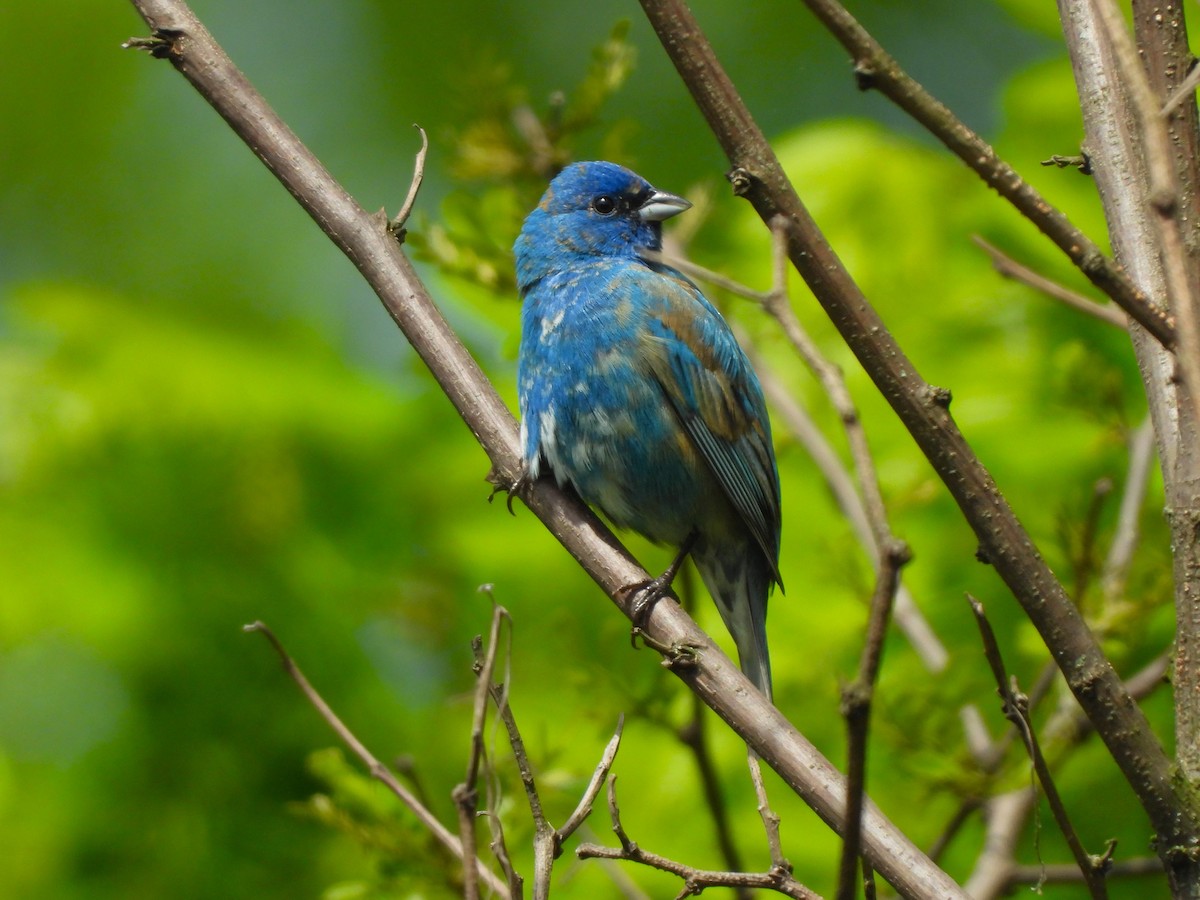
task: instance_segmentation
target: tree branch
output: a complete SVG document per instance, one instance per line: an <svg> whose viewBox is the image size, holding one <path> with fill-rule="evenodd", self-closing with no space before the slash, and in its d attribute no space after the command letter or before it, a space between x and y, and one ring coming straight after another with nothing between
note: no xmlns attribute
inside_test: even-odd
<svg viewBox="0 0 1200 900"><path fill-rule="evenodd" d="M1166 312L1154 304L1122 270L1006 162L999 158L992 147L964 124L905 71L836 0L805 0L806 5L853 57L859 85L864 89L876 89L915 119L1040 230L1106 295L1168 348L1175 342L1175 329Z"/></svg>
<svg viewBox="0 0 1200 900"><path fill-rule="evenodd" d="M1128 326L1128 318L1120 309L1110 305L1099 304L1084 296L1068 289L1016 261L980 236L974 235L971 240L988 254L996 271L1002 276L1018 281L1077 310L1123 329Z"/></svg>
<svg viewBox="0 0 1200 900"><path fill-rule="evenodd" d="M1105 29L1093 0L1058 0L1080 101L1088 146L1115 256L1139 285L1156 296L1170 296L1158 232L1146 210L1150 183L1143 140L1126 86L1120 77L1110 42L1100 39ZM1165 487L1167 516L1171 527L1176 616L1175 679L1175 744L1180 771L1194 783L1200 776L1200 540L1200 441L1194 404L1177 377L1175 360L1138 328L1130 330L1147 395ZM1182 6L1173 0L1165 3L1134 3L1134 21L1141 58L1157 96L1168 97L1184 79L1191 59ZM1189 257L1188 276L1195 280L1200 239L1200 125L1195 104L1183 104L1169 114L1168 125L1177 176L1180 180L1180 223ZM1194 791L1179 790L1180 827L1158 833L1157 846L1176 891L1200 897L1200 866L1196 856L1198 803Z"/></svg>
<svg viewBox="0 0 1200 900"><path fill-rule="evenodd" d="M1157 832L1171 844L1189 842L1200 830L1195 813L1179 802L1172 781L1169 759L1074 606L948 413L950 393L924 382L819 231L686 6L679 0L640 0L650 22L733 166L730 176L736 194L747 197L765 224L773 228L781 215L788 222L787 237L790 258L872 380L897 413L952 494L980 542L981 555L993 564L1044 639L1072 690L1140 800Z"/></svg>
<svg viewBox="0 0 1200 900"><path fill-rule="evenodd" d="M154 38L133 43L170 62L235 130L362 273L491 459L497 480L512 485L520 472L517 430L513 417L438 311L388 229L385 216L369 216L334 179L249 84L183 2L173 0L131 0L152 29ZM675 602L668 599L658 603L645 627L657 644L674 649L668 662L674 673L711 707L835 830L843 827L846 783L837 771L753 686ZM527 491L527 505L628 617L631 593L621 589L650 578L598 519L577 501L543 480ZM900 892L913 897L962 898L963 891L869 801L864 809L864 855Z"/></svg>
<svg viewBox="0 0 1200 900"><path fill-rule="evenodd" d="M613 848L592 844L581 845L576 852L580 859L624 860L644 865L676 875L684 881L684 886L676 900L699 894L709 887L754 888L771 890L799 900L822 900L819 896L794 878L789 870L776 867L765 873L752 873L703 870L645 850L629 838L622 824L615 789L615 776L608 782L608 803L613 830L622 846Z"/></svg>
<svg viewBox="0 0 1200 900"><path fill-rule="evenodd" d="M1178 765L1193 786L1200 783L1200 463L1198 427L1200 420L1200 374L1186 377L1187 384L1178 386L1180 413L1179 443L1173 449L1173 456L1162 455L1162 435L1159 439L1167 490L1167 509L1172 531L1176 610L1176 636L1174 680L1176 721L1175 742ZM1169 251L1177 258L1164 264L1169 285L1185 277L1189 293L1172 295L1172 301L1182 304L1177 313L1190 329L1197 329L1200 311L1194 307L1200 294L1200 114L1195 103L1184 104L1163 116L1177 192L1172 221L1165 228L1172 235L1177 228L1186 255L1180 260L1178 249ZM1136 0L1132 5L1135 36L1152 94L1161 99L1172 94L1196 61L1190 50L1184 8L1178 0L1152 3ZM1193 894L1200 897L1200 866L1192 862L1191 873ZM1200 347L1189 346L1194 356L1184 363L1194 370L1200 366ZM1174 463L1171 473L1166 472L1168 460Z"/></svg>
<svg viewBox="0 0 1200 900"><path fill-rule="evenodd" d="M1160 252L1168 308L1176 321L1176 363L1193 406L1193 414L1200 421L1200 325L1197 321L1197 306L1178 217L1182 200L1176 169L1172 156L1165 118L1161 115L1162 97L1157 96L1139 59L1133 38L1127 31L1123 15L1113 0L1092 0L1114 65L1114 73L1124 84L1138 127L1146 177L1146 194L1144 202L1149 208Z"/></svg>
<svg viewBox="0 0 1200 900"><path fill-rule="evenodd" d="M1015 678L1008 675L995 637L982 605L975 597L967 595L979 629L987 659L997 685L997 692L1002 698L1005 717L1012 723L1021 737L1052 812L1094 900L1104 900L1107 896L1104 873L1111 850L1102 857L1092 857L1084 848L1070 820L1042 751L1029 717L1029 699L1019 689Z"/></svg>
<svg viewBox="0 0 1200 900"><path fill-rule="evenodd" d="M880 565L870 606L865 640L857 678L843 690L842 711L847 723L848 789L847 827L845 831L839 871L837 900L855 900L860 842L859 828L866 782L867 742L869 731L871 706L889 620L899 581L901 568L912 558L907 545L888 535L881 550Z"/></svg>

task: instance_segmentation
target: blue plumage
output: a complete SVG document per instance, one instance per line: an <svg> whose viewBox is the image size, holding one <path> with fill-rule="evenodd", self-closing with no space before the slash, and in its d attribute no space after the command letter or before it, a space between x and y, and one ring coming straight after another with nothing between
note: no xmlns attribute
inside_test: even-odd
<svg viewBox="0 0 1200 900"><path fill-rule="evenodd" d="M560 484L568 484L619 527L632 528L654 541L683 548L691 538L691 555L738 648L742 668L766 696L772 696L765 626L768 593L779 580L780 495L768 419L760 384L723 318L692 282L672 268L642 259L641 251L661 248L661 221L688 208L687 200L656 190L632 171L605 161L569 165L552 182L537 208L528 216L515 245L517 278L523 300L521 345L518 374L523 455L528 478L535 478L548 466Z"/></svg>

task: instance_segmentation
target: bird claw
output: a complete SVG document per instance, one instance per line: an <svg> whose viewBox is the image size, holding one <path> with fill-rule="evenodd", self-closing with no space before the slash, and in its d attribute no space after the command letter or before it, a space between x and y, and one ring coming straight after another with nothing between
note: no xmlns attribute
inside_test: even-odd
<svg viewBox="0 0 1200 900"><path fill-rule="evenodd" d="M698 663L700 647L699 645L681 642L668 644L657 641L636 625L631 630L631 642L636 650L638 638L648 647L663 656L662 665L670 670L693 667Z"/></svg>
<svg viewBox="0 0 1200 900"><path fill-rule="evenodd" d="M631 596L629 614L636 631L643 629L658 602L671 591L674 579L697 539L697 534L694 530L685 540L676 556L666 570L656 578L626 586L617 592L618 600Z"/></svg>
<svg viewBox="0 0 1200 900"><path fill-rule="evenodd" d="M496 495L502 492L506 494L506 507L509 513L515 516L513 505L514 498L519 496L524 501L528 489L532 483L524 462L521 462L519 476L514 480L509 482L504 479L493 465L484 479L492 485L492 490L487 499L490 504Z"/></svg>
<svg viewBox="0 0 1200 900"><path fill-rule="evenodd" d="M641 633L644 638L643 628L647 625L654 608L660 600L670 592L675 573L671 568L668 571L653 579L628 585L620 589L617 594L619 599L629 598L629 615L633 625L633 633Z"/></svg>

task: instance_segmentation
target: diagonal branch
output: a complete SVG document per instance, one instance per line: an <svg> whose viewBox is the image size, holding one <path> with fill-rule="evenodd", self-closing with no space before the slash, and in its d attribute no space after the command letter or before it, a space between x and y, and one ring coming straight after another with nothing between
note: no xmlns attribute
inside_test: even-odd
<svg viewBox="0 0 1200 900"><path fill-rule="evenodd" d="M888 400L948 488L980 542L980 556L993 564L1042 636L1072 690L1140 800L1161 839L1173 846L1186 845L1200 830L1200 822L1175 793L1170 760L1058 580L1054 576L986 470L949 415L950 392L927 384L920 376L819 231L686 6L679 0L641 0L644 11L732 164L731 180L736 194L747 197L766 225L774 229L780 215L788 222L787 235L789 257L884 397Z"/></svg>
<svg viewBox="0 0 1200 900"><path fill-rule="evenodd" d="M514 484L520 471L517 431L513 417L435 306L388 227L386 216L370 216L336 181L252 87L181 0L131 0L153 31L154 37L130 43L172 63L248 145L362 273L491 459L498 481ZM645 628L656 644L670 649L667 666L750 745L816 813L837 831L844 827L845 781L836 770L751 684L673 600L658 602ZM621 589L648 580L649 576L589 510L545 481L524 493L529 507L628 618L632 593ZM963 898L962 890L871 803L865 803L863 825L863 852L877 871L907 897Z"/></svg>
<svg viewBox="0 0 1200 900"><path fill-rule="evenodd" d="M1084 848L1070 820L1038 741L1029 716L1029 697L1019 691L1016 678L1008 675L996 639L981 602L972 596L967 595L981 635L987 660L992 671L1002 703L1005 716L1016 728L1024 744L1049 805L1080 871L1094 900L1105 900L1107 893L1104 876L1111 851L1101 857L1090 856Z"/></svg>
<svg viewBox="0 0 1200 900"><path fill-rule="evenodd" d="M976 235L971 240L989 255L995 269L1001 276L1021 282L1077 310L1113 325L1124 328L1128 326L1128 317L1115 306L1100 304L1049 279L1013 259L980 236Z"/></svg>
<svg viewBox="0 0 1200 900"><path fill-rule="evenodd" d="M582 859L601 859L630 861L676 875L684 881L684 887L677 896L678 900L699 894L709 887L725 887L737 889L754 888L773 891L796 900L822 900L819 896L793 877L789 868L776 865L764 873L703 870L645 850L628 837L621 820L616 797L615 776L608 781L608 805L613 830L621 845L618 849L594 844L583 844L577 850L577 856Z"/></svg>
<svg viewBox="0 0 1200 900"><path fill-rule="evenodd" d="M1147 298L1122 269L1009 165L997 156L996 151L912 78L836 0L805 0L807 6L854 58L856 76L862 89L875 88L916 120L1055 243L1088 278L1131 317L1143 325L1164 346L1170 348L1175 340L1175 328L1165 311Z"/></svg>

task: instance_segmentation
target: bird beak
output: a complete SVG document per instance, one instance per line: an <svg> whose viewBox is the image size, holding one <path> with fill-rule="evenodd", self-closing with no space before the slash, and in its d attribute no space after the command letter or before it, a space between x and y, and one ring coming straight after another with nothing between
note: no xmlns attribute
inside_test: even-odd
<svg viewBox="0 0 1200 900"><path fill-rule="evenodd" d="M690 208L692 204L684 198L662 191L654 191L636 211L638 216L645 221L660 222Z"/></svg>

